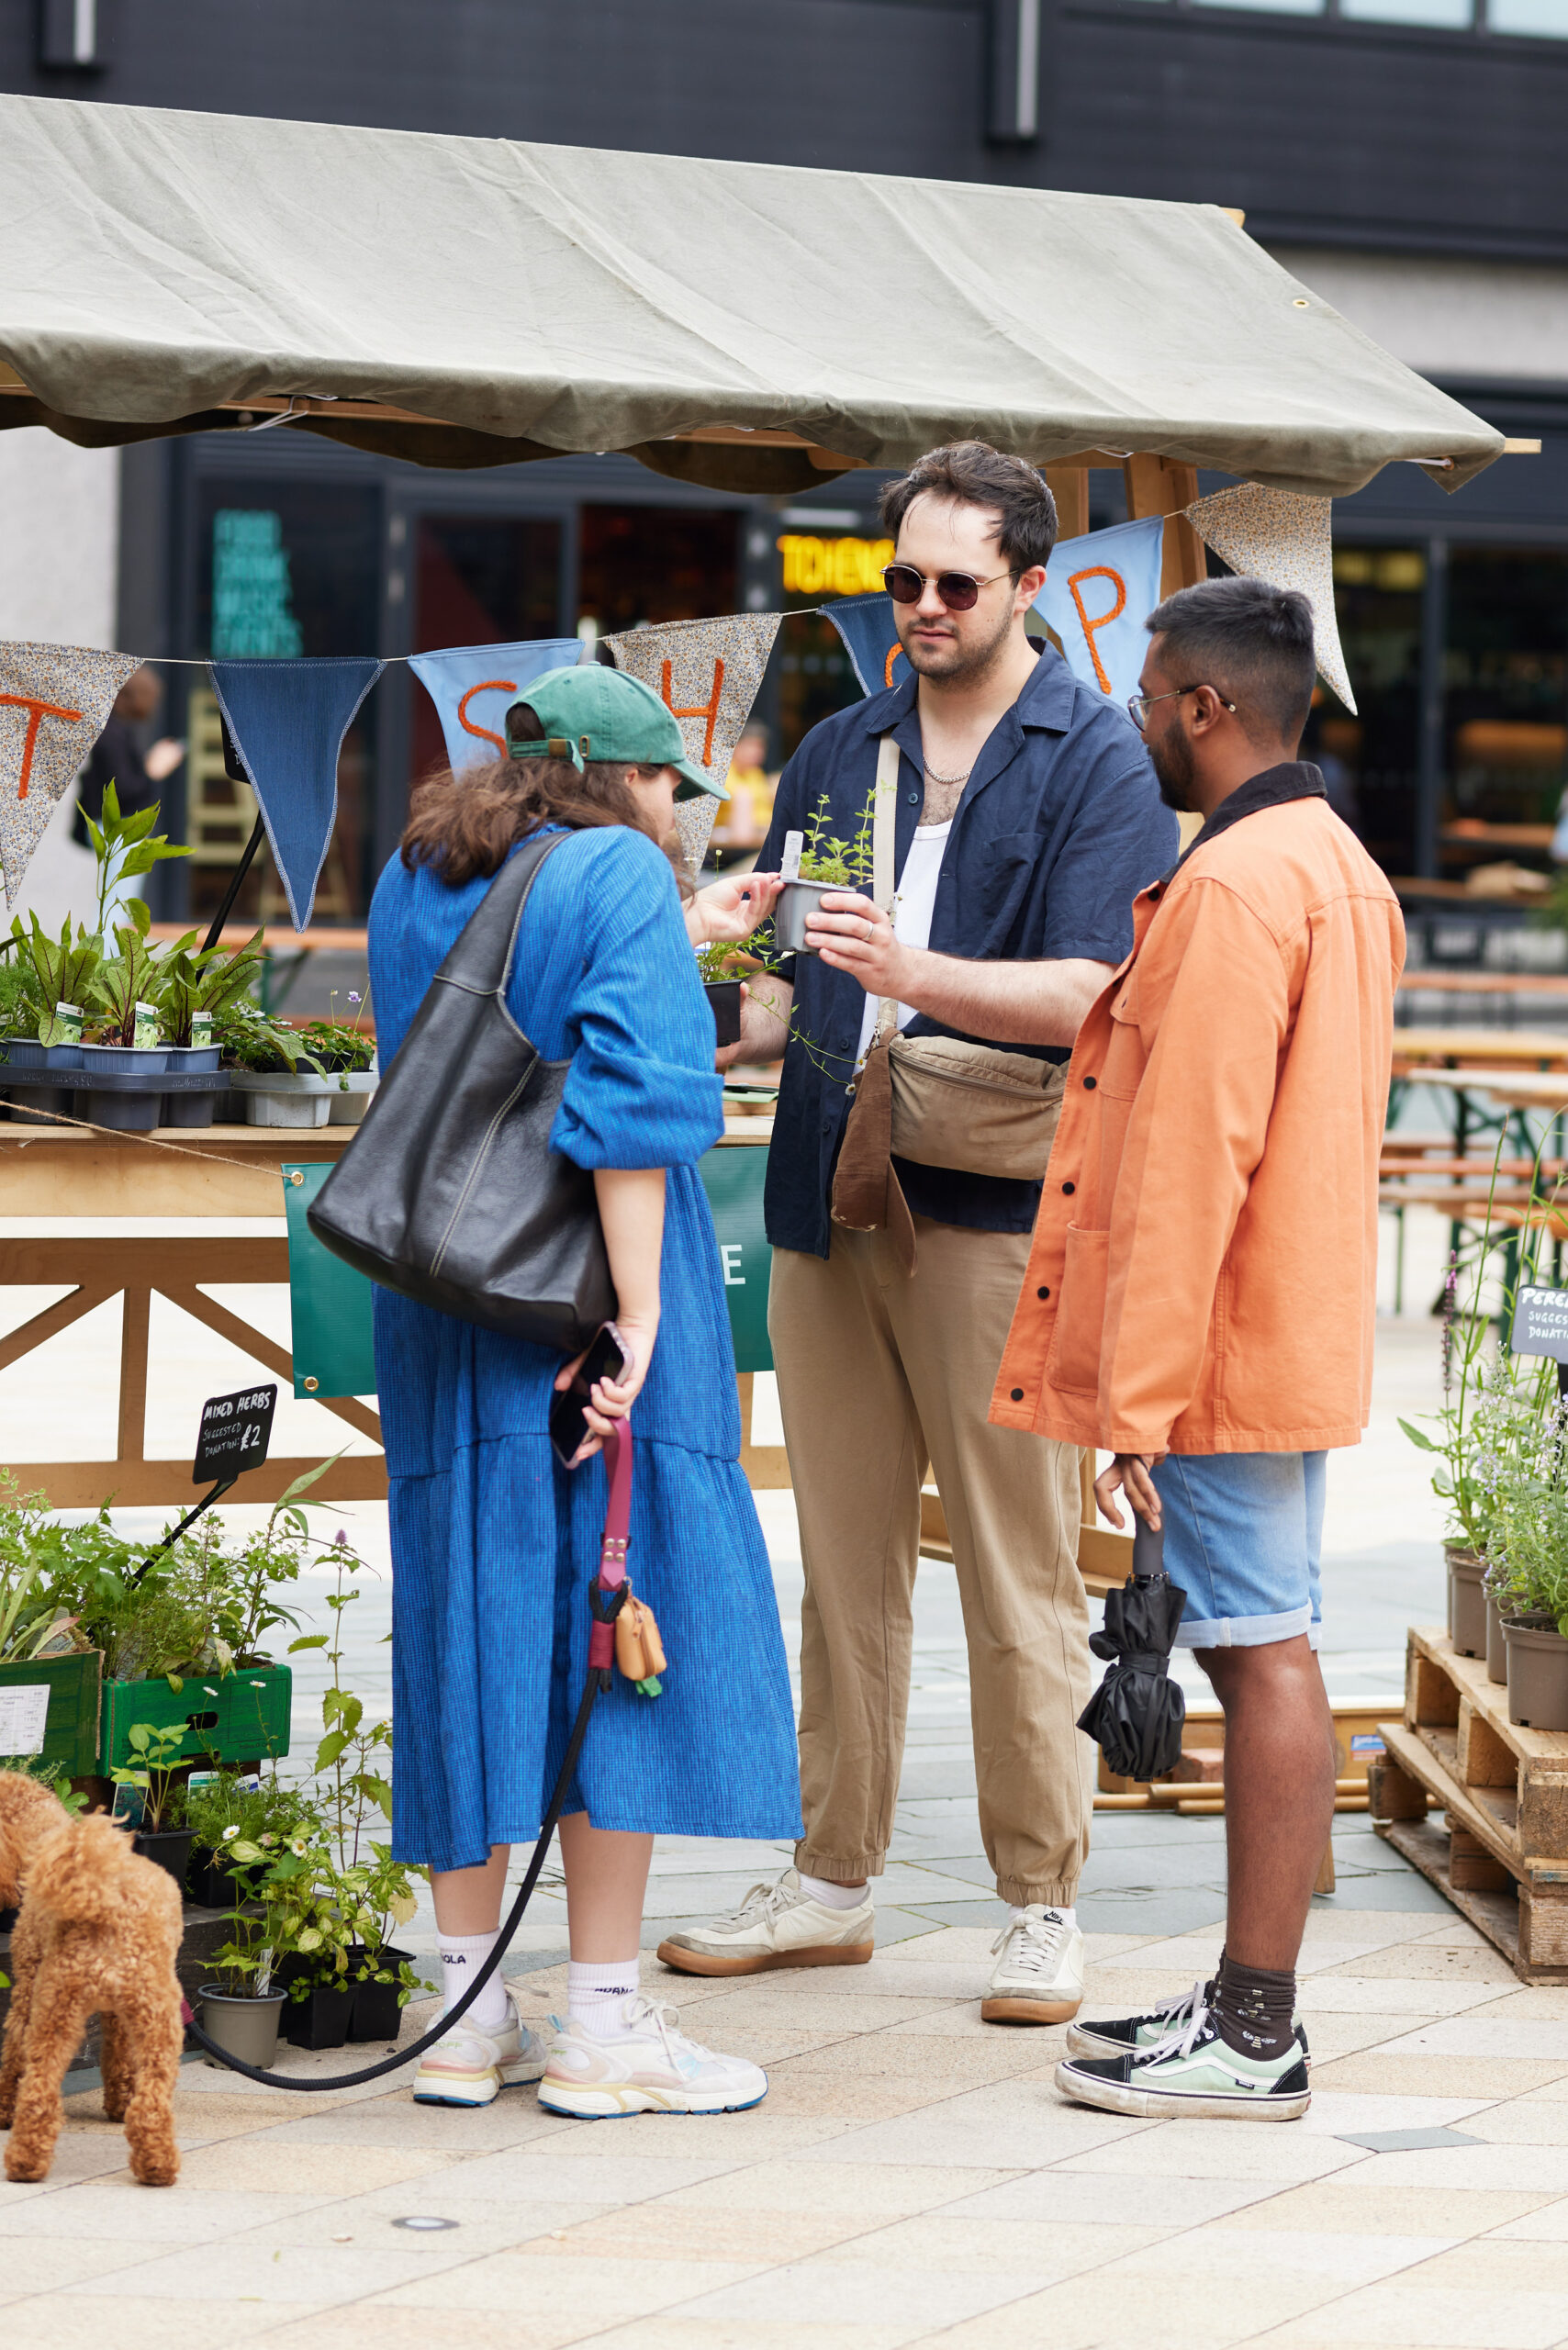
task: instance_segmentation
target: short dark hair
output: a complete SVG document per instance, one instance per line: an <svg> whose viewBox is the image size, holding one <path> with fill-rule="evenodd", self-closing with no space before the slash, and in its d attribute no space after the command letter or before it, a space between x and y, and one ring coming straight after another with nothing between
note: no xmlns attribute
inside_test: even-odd
<svg viewBox="0 0 1568 2350"><path fill-rule="evenodd" d="M999 518L998 543L1015 581L1025 570L1047 564L1058 539L1058 518L1054 498L1041 472L1024 459L1004 454L980 441L967 441L927 452L906 474L885 484L879 497L880 520L895 537L914 498L927 493L996 511Z"/></svg>
<svg viewBox="0 0 1568 2350"><path fill-rule="evenodd" d="M1161 664L1176 684L1210 684L1236 702L1242 728L1256 740L1296 742L1306 722L1316 677L1312 604L1304 593L1276 587L1258 577L1237 576L1201 582L1168 597L1148 616L1147 629L1162 639Z"/></svg>

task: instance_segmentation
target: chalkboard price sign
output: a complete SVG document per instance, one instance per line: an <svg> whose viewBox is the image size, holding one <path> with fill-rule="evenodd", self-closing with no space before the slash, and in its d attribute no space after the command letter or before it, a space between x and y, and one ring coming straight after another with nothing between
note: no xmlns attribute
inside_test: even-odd
<svg viewBox="0 0 1568 2350"><path fill-rule="evenodd" d="M1568 1364L1568 1292L1528 1284L1518 1289L1510 1341L1514 1354L1549 1357L1562 1365Z"/></svg>
<svg viewBox="0 0 1568 2350"><path fill-rule="evenodd" d="M265 1462L278 1390L274 1382L209 1399L204 1404L192 1483L231 1480Z"/></svg>

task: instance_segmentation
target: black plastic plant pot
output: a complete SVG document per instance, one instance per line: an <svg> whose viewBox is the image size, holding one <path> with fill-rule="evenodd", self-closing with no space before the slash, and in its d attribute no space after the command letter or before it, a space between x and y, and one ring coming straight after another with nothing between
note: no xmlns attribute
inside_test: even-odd
<svg viewBox="0 0 1568 2350"><path fill-rule="evenodd" d="M222 1094L215 1091L174 1092L161 1097L161 1122L164 1126L184 1129L210 1127L214 1122L216 1108L219 1100L227 1097L227 1087Z"/></svg>
<svg viewBox="0 0 1568 2350"><path fill-rule="evenodd" d="M71 1087L61 1085L27 1085L12 1082L6 1088L10 1100L10 1116L15 1123L44 1126L57 1125L61 1119L69 1119L73 1113L74 1096Z"/></svg>
<svg viewBox="0 0 1568 2350"><path fill-rule="evenodd" d="M152 1131L159 1123L162 1097L157 1091L89 1090L85 1093L84 1116L89 1124L115 1132L144 1133Z"/></svg>
<svg viewBox="0 0 1568 2350"><path fill-rule="evenodd" d="M9 1934L14 1930L19 1913L17 1907L0 1907L0 1934Z"/></svg>
<svg viewBox="0 0 1568 2350"><path fill-rule="evenodd" d="M195 1906L214 1909L226 1909L231 1907L237 1889L235 1880L216 1852L210 1847L197 1845L193 1848L187 1868L186 1886L188 1897Z"/></svg>
<svg viewBox="0 0 1568 2350"><path fill-rule="evenodd" d="M235 1996L211 1986L203 1986L198 1995L200 2002L197 2020L207 2037L231 2055L262 2070L270 2067L276 2056L280 2016L285 1996L276 1992L263 1997ZM216 2066L219 2061L204 2052L204 2062Z"/></svg>
<svg viewBox="0 0 1568 2350"><path fill-rule="evenodd" d="M823 896L835 891L868 896L869 892L862 883L822 882L797 879L786 882L777 901L774 913L775 939L779 951L814 956L818 950L805 944L805 927L808 920L819 911Z"/></svg>
<svg viewBox="0 0 1568 2350"><path fill-rule="evenodd" d="M741 1034L742 981L737 979L705 982L704 991L715 1021L716 1045L721 1047L739 1042Z"/></svg>
<svg viewBox="0 0 1568 2350"><path fill-rule="evenodd" d="M353 2042L395 2042L399 2034L402 2012L399 1984L396 1979L386 1984L362 1980L356 1985L348 2038ZM375 1954L375 1965L397 1976L401 1964L411 1957L411 1953L387 1944ZM368 1954L350 1952L351 1969L356 1957L368 1964Z"/></svg>
<svg viewBox="0 0 1568 2350"><path fill-rule="evenodd" d="M289 1998L283 2015L283 2035L291 2045L315 2051L342 2047L348 2036L355 1996L354 1986L340 1988L313 1987L302 2001Z"/></svg>
<svg viewBox="0 0 1568 2350"><path fill-rule="evenodd" d="M189 1830L152 1831L136 1830L133 1835L133 1846L138 1854L166 1870L184 1890L195 1833Z"/></svg>

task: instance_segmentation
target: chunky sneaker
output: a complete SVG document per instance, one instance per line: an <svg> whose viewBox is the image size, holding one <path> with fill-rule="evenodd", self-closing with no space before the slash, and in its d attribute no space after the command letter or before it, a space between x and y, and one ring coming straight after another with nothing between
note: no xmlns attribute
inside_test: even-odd
<svg viewBox="0 0 1568 2350"><path fill-rule="evenodd" d="M658 1945L657 1957L669 1968L703 1976L742 1975L779 1968L865 1964L874 1953L874 1905L869 1890L854 1908L831 1908L814 1899L801 1887L797 1871L790 1867L776 1884L758 1883L751 1887L734 1915L674 1933Z"/></svg>
<svg viewBox="0 0 1568 2350"><path fill-rule="evenodd" d="M1047 2024L1065 2022L1074 2016L1083 1998L1083 1938L1076 1927L1070 1926L1053 1909L1037 1904L1030 1905L996 1937L991 1949L1000 1954L980 2009L982 2020Z"/></svg>
<svg viewBox="0 0 1568 2350"><path fill-rule="evenodd" d="M1145 2052L1184 2029L1198 2003L1212 2004L1215 1986L1213 1981L1194 1984L1191 1991L1129 2018L1072 2023L1066 2042L1069 2055L1105 2056ZM1293 2021L1308 2070L1312 2063L1306 2032L1298 2016Z"/></svg>
<svg viewBox="0 0 1568 2350"><path fill-rule="evenodd" d="M1310 2087L1304 2050L1296 2040L1276 2058L1253 2058L1238 2054L1220 2037L1206 2004L1200 1996L1184 2025L1151 2048L1108 2058L1070 2058L1057 2066L1055 2084L1066 2098L1106 2110L1143 2119L1230 2119L1282 2121L1300 2118L1310 2106Z"/></svg>
<svg viewBox="0 0 1568 2350"><path fill-rule="evenodd" d="M494 2033L481 2032L465 2017L425 2053L415 2076L411 2094L416 2101L465 2107L483 2107L493 2101L502 2087L539 2081L547 2063L545 2047L521 2020L509 1989L509 2021Z"/></svg>
<svg viewBox="0 0 1568 2350"><path fill-rule="evenodd" d="M637 1994L628 2010L631 2030L610 2040L595 2038L574 2022L560 2026L549 2050L538 2098L543 2109L578 2119L611 2118L644 2111L666 2113L714 2113L749 2109L759 2103L768 2089L766 2073L745 2060L719 2054L693 2042L678 2030L677 2011Z"/></svg>

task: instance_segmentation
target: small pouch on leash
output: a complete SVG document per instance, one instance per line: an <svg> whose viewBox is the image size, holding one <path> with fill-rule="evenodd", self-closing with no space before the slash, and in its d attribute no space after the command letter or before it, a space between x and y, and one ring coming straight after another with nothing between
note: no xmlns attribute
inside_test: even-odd
<svg viewBox="0 0 1568 2350"><path fill-rule="evenodd" d="M635 1684L641 1694L651 1696L660 1694L659 1675L668 1668L653 1610L634 1596L629 1588L615 1623L615 1651L620 1673Z"/></svg>

